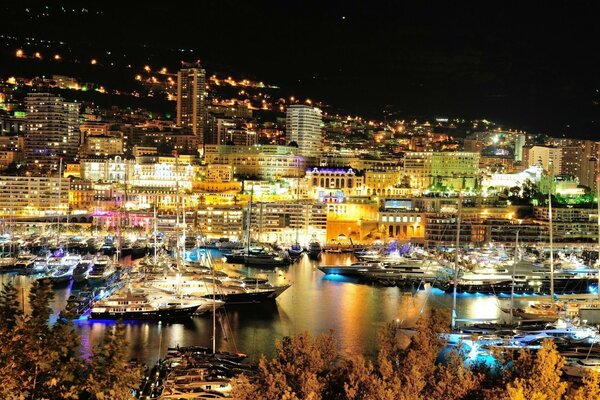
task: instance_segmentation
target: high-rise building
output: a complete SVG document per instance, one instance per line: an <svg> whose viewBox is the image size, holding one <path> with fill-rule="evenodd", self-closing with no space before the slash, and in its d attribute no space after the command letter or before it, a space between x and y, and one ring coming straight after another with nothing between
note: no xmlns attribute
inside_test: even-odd
<svg viewBox="0 0 600 400"><path fill-rule="evenodd" d="M28 164L37 166L43 169L56 169L62 157L65 163L72 162L77 158L79 143L79 104L67 102L61 97L48 93L30 93L25 100L27 114L25 136L25 159Z"/></svg>
<svg viewBox="0 0 600 400"><path fill-rule="evenodd" d="M191 65L185 65L178 73L177 110L177 125L184 128L191 130L193 134L197 136L199 143L204 143L203 138L204 125L206 118L206 110L205 103L206 99L205 84L205 70Z"/></svg>
<svg viewBox="0 0 600 400"><path fill-rule="evenodd" d="M322 114L321 110L317 108L304 105L292 105L287 109L286 122L286 138L287 142L297 142L299 150L298 154L308 158L315 159L321 156L321 136Z"/></svg>
<svg viewBox="0 0 600 400"><path fill-rule="evenodd" d="M550 165L552 165L554 174L557 175L562 174L562 158L563 154L561 148L545 146L533 146L529 151L528 162L528 166L541 165L544 170L550 171Z"/></svg>

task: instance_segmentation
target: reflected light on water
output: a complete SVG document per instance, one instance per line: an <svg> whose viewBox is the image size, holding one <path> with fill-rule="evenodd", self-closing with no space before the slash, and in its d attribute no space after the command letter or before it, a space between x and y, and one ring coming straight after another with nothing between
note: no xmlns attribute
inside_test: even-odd
<svg viewBox="0 0 600 400"><path fill-rule="evenodd" d="M251 355L255 362L261 353L272 356L275 342L284 336L306 331L315 335L333 330L341 351L345 354L365 354L373 357L376 353L378 332L386 324L396 320L404 326L412 326L423 312L426 316L432 308L452 308L452 296L437 290L426 289L416 292L395 287L382 287L360 284L355 281L333 275L327 277L316 268L319 264L351 264L354 260L350 254L324 254L318 262L304 256L292 266L275 271L246 268L234 265L219 264L219 268L235 276L244 275L267 277L272 283L293 285L273 303L268 304L228 307L221 312L217 324L216 339L218 349L228 351L240 351ZM196 345L210 347L212 335L212 318L210 314L178 322L126 322L126 336L129 342L129 355L151 364L166 354L168 347ZM494 297L473 295L458 297L458 318L495 318L503 315ZM108 328L114 326L115 321L79 320L73 324L81 335L81 351L88 356L95 345L99 343ZM55 289L55 300L51 306L57 314L65 305L71 289L63 287ZM0 275L2 282L13 281L19 290L23 288L26 294L32 282L31 277Z"/></svg>

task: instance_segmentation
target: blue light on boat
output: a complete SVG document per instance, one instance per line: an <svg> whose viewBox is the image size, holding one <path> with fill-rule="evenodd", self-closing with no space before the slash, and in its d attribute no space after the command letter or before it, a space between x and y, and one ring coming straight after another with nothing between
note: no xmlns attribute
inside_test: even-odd
<svg viewBox="0 0 600 400"><path fill-rule="evenodd" d="M322 277L323 280L335 281L344 282L353 282L357 280L341 275L335 274L328 274Z"/></svg>

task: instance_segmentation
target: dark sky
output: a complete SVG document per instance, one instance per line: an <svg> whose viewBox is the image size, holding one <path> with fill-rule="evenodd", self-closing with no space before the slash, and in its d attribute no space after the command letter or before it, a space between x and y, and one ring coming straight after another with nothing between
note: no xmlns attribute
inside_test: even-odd
<svg viewBox="0 0 600 400"><path fill-rule="evenodd" d="M600 140L600 105L600 11L595 2L503 1L456 2L400 1L252 1L214 0L144 2L140 1L103 2L97 1L11 1L0 4L2 19L1 32L43 36L107 47L146 44L155 49L170 47L194 48L199 59L219 65L226 65L284 87L291 92L318 98L354 113L379 117L385 107L404 115L486 117L520 128L557 135L581 136ZM51 17L31 20L22 9L39 10L49 5L51 11L64 4L68 8L89 8L87 15L53 12Z"/></svg>

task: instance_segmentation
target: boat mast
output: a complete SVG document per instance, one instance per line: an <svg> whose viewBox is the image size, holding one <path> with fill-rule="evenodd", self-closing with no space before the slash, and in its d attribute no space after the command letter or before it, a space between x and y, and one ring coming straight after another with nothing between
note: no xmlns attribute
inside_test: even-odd
<svg viewBox="0 0 600 400"><path fill-rule="evenodd" d="M597 260L598 274L598 284L597 293L599 301L600 299L600 176L599 176L596 181L597 191L597 203L598 225L598 256Z"/></svg>
<svg viewBox="0 0 600 400"><path fill-rule="evenodd" d="M554 268L553 229L553 224L552 201L552 188L554 179L553 172L553 164L551 163L549 167L550 171L550 177L548 194L549 214L549 232L550 254L550 290L551 302L554 303Z"/></svg>
<svg viewBox="0 0 600 400"><path fill-rule="evenodd" d="M455 247L454 277L453 280L453 296L452 319L452 323L451 328L454 329L456 328L456 321L457 315L456 311L457 307L457 286L459 275L459 254L460 236L461 224L462 202L462 194L459 193L458 197L457 218L456 242Z"/></svg>
<svg viewBox="0 0 600 400"><path fill-rule="evenodd" d="M216 353L216 286L215 267L212 262L210 252L206 249L205 249L207 256L207 260L209 260L211 266L212 276L213 301L212 308L212 352L214 356Z"/></svg>
<svg viewBox="0 0 600 400"><path fill-rule="evenodd" d="M175 253L177 269L179 271L181 270L180 265L180 238L179 231L180 227L179 212L180 192L179 194L179 177L178 172L179 168L178 161L178 155L175 151L174 155L175 157L175 163L176 197L176 203L175 207L176 221L175 228L176 240L175 245L176 243Z"/></svg>
<svg viewBox="0 0 600 400"><path fill-rule="evenodd" d="M512 276L511 292L510 311L510 321L512 325L514 318L514 313L513 315L514 309L514 296L515 278L515 274L516 264L519 258L518 255L518 248L519 230L516 231L515 248L514 252L515 251L513 263Z"/></svg>
<svg viewBox="0 0 600 400"><path fill-rule="evenodd" d="M156 205L156 201L155 199L153 210L153 225L154 245L154 265L156 268L157 264L157 214Z"/></svg>
<svg viewBox="0 0 600 400"><path fill-rule="evenodd" d="M251 220L252 208L253 192L253 188L254 184L252 182L250 198L248 206L248 217L247 222L248 220L247 235L247 249L248 255L250 252L251 232Z"/></svg>
<svg viewBox="0 0 600 400"><path fill-rule="evenodd" d="M58 191L57 212L57 247L60 247L60 207L62 187L62 162L63 160L61 156L59 163L59 167L58 186L59 186Z"/></svg>
<svg viewBox="0 0 600 400"><path fill-rule="evenodd" d="M182 262L182 267L185 261L185 257L186 235L186 219L185 196L182 196L182 239L181 248L182 256L181 254Z"/></svg>
<svg viewBox="0 0 600 400"><path fill-rule="evenodd" d="M298 206L300 203L300 179L298 176L297 181L297 188L296 186L297 194L297 200ZM299 220L296 224L295 240L295 244L299 244Z"/></svg>

